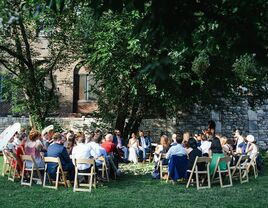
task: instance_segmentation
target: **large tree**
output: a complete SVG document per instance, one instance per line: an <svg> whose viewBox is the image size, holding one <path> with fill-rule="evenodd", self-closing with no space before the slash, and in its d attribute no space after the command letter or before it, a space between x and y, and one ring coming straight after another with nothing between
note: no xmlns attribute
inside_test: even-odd
<svg viewBox="0 0 268 208"><path fill-rule="evenodd" d="M78 19L75 23L78 27L76 34L83 41L82 53L95 74L96 81L100 82L99 107L103 115L107 115L116 120L115 126L122 130L123 126L128 127L127 118L131 121L132 115L141 120L144 116L148 116L149 109L164 109L168 113L176 113L177 109L191 108L194 103L206 106L217 103L223 98L234 100L238 98L248 98L251 105L267 97L267 62L268 46L267 37L268 3L262 0L230 1L226 0L212 1L186 1L164 0L138 1L132 1L76 1L76 5L79 11ZM137 127L130 122L133 130Z"/></svg>
<svg viewBox="0 0 268 208"><path fill-rule="evenodd" d="M47 42L53 31L44 24L45 11L48 7L47 2L43 1L2 0L0 3L0 55L1 73L5 73L6 79L8 99L12 102L13 109L19 110L21 113L30 115L33 127L41 129L49 112L51 112L57 106L57 99L55 95L55 86L53 74L62 55L63 49L63 45L54 46L50 43L44 51L43 48L42 37L40 40L40 30L45 34L43 41Z"/></svg>

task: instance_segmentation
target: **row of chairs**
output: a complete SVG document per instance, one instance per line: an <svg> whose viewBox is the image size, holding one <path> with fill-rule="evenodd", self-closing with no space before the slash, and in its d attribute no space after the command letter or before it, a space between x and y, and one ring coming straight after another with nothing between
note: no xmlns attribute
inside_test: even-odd
<svg viewBox="0 0 268 208"><path fill-rule="evenodd" d="M37 181L37 183L42 184L44 188L58 189L58 185L63 185L70 188L71 184L67 179L67 172L63 170L61 162L59 158L49 157L43 157L45 166L44 168L39 168L36 163L35 159L30 155L22 155L21 158L23 164L21 168L22 171L19 174L18 169L18 161L15 154L11 152L4 150L3 153L4 157L3 170L2 175L8 175L8 179L14 182L17 178L21 180L21 185L32 186L33 181ZM95 159L72 159L75 167L75 174L73 190L74 192L79 191L87 191L91 193L92 187L96 188L96 172ZM101 173L102 177L109 181L108 169L105 158L102 157L98 159L102 161L102 167L98 170L102 172ZM57 163L56 179L54 180L50 176L47 171L48 167L48 163ZM80 172L77 167L80 164L88 164L90 167L90 171L85 173ZM85 177L87 178L86 182L79 181L79 177ZM26 165L27 162L33 165L29 168ZM41 172L45 173L43 179Z"/></svg>
<svg viewBox="0 0 268 208"><path fill-rule="evenodd" d="M210 175L210 168L211 158L207 157L196 157L194 164L191 170L186 170L189 174L188 181L186 187L187 189L191 183L195 183L198 189L211 188L211 183L218 182L220 183L221 188L233 186L233 179L239 178L241 184L249 181L249 177L248 175L251 168L252 168L254 173L254 177L257 178L258 174L257 166L256 161L258 154L255 154L249 162L248 160L249 159L248 155L241 155L238 160L235 166L230 166L232 158L228 156L220 158L218 158L212 177ZM160 179L165 179L167 183L169 179L168 167L162 164L162 159L159 163L160 169ZM227 167L225 170L221 170L220 164L225 163ZM199 170L198 168L202 164L206 168L203 170ZM228 183L224 185L224 179L226 176L228 179ZM206 180L208 185L204 185Z"/></svg>

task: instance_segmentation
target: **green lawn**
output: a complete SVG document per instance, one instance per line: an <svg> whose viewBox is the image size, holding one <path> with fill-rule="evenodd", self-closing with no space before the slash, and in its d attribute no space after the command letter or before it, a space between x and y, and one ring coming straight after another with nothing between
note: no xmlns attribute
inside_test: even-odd
<svg viewBox="0 0 268 208"><path fill-rule="evenodd" d="M242 185L236 181L234 187L222 189L216 184L209 190L202 190L198 191L194 188L186 189L184 184L180 184L172 185L171 183L167 184L158 180L152 180L149 173L153 165L144 165L140 164L135 166L133 165L124 166L126 174L116 181L111 182L102 186L97 187L97 189L93 189L92 193L87 193L79 192L73 193L72 188L66 189L62 187L58 190L43 189L39 184L32 187L27 187L21 186L19 182L14 183L7 180L7 177L0 177L0 207L6 208L9 207L54 207L105 207L109 208L116 207L190 207L198 206L198 208L203 207L259 207L263 208L268 207L268 175L264 174L256 179L250 176L250 182ZM1 170L2 166L2 156L0 162Z"/></svg>

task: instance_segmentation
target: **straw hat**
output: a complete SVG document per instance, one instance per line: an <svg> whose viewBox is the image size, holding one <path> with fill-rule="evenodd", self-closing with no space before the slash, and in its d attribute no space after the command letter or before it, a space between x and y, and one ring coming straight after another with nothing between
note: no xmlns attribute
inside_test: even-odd
<svg viewBox="0 0 268 208"><path fill-rule="evenodd" d="M54 126L52 125L50 125L48 126L42 130L42 136L43 136L49 132L49 131L54 130Z"/></svg>
<svg viewBox="0 0 268 208"><path fill-rule="evenodd" d="M254 143L255 139L253 135L248 135L246 138L247 141L252 143L253 141Z"/></svg>

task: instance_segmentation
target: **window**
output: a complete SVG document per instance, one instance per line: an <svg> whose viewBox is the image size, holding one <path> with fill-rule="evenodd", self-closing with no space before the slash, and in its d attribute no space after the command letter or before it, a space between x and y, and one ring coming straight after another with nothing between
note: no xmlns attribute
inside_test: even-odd
<svg viewBox="0 0 268 208"><path fill-rule="evenodd" d="M87 101L94 100L95 98L94 94L92 93L93 89L94 82L93 77L91 74L79 74L79 101Z"/></svg>

